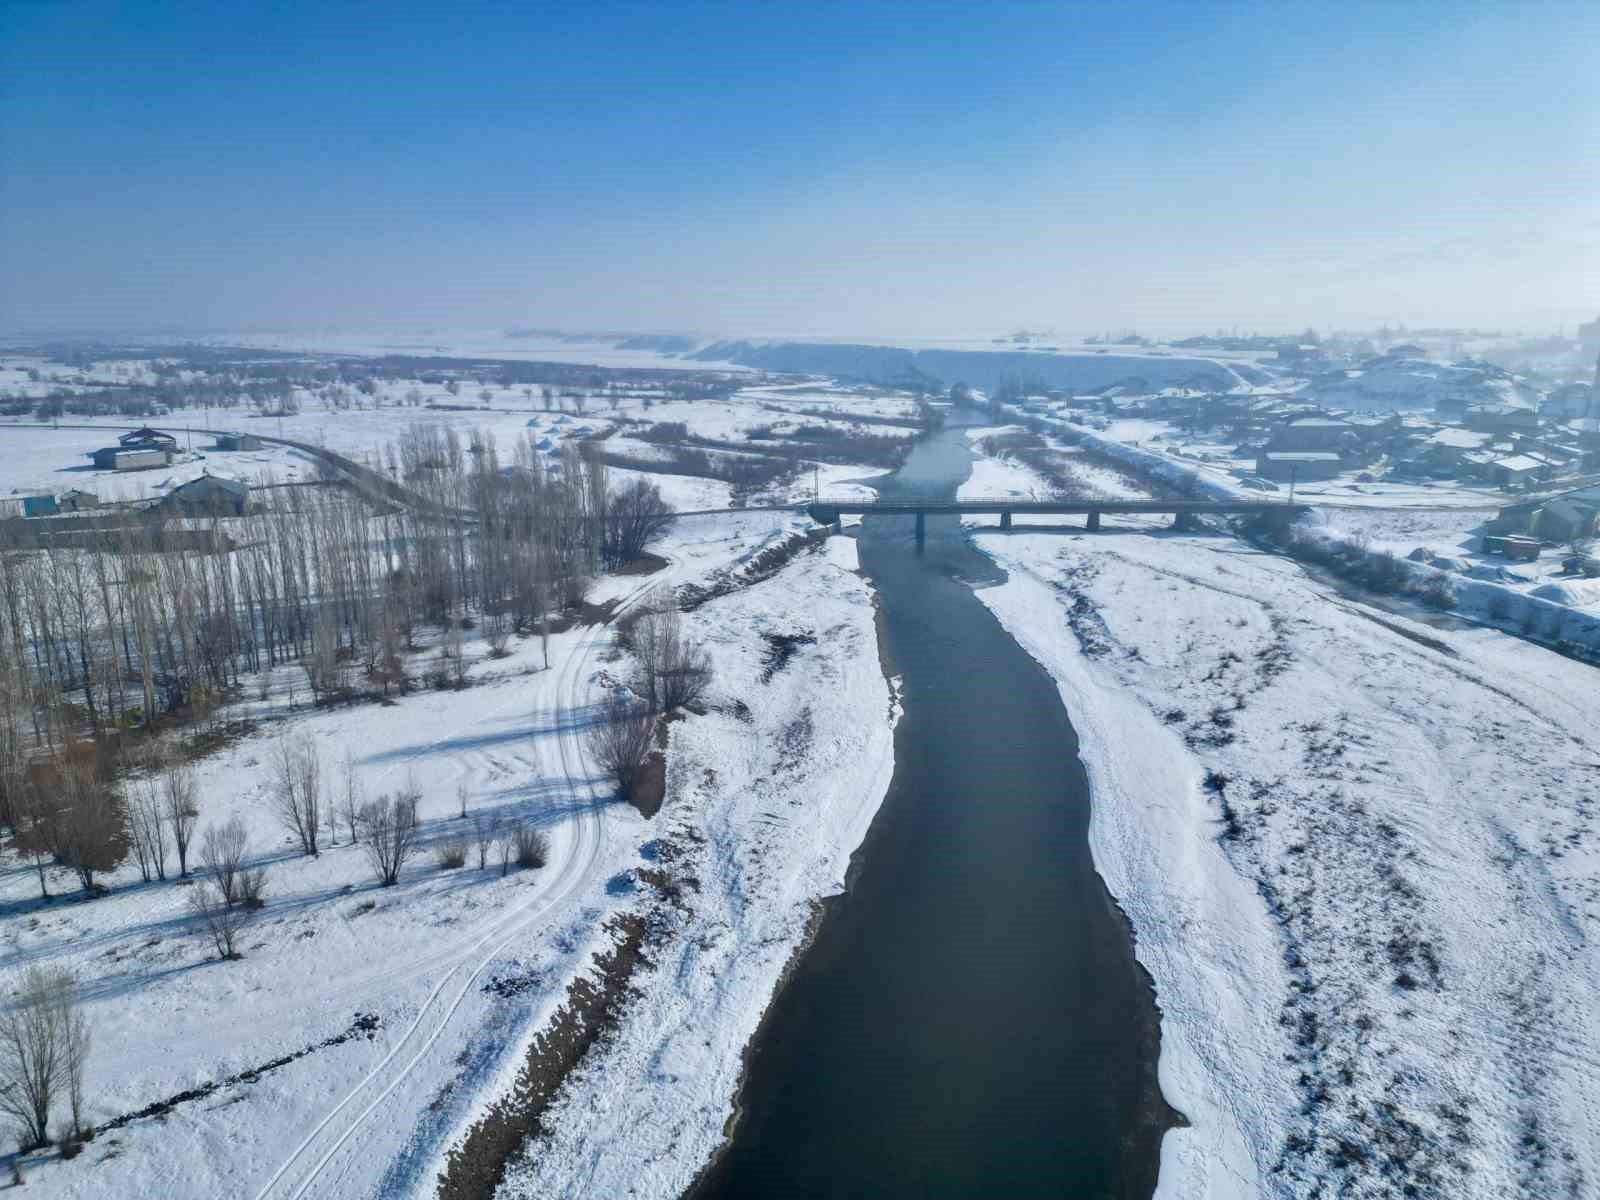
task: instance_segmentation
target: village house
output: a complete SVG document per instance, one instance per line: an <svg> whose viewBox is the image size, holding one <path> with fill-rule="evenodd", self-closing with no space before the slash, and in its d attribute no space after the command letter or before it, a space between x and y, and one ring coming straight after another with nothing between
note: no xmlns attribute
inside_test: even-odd
<svg viewBox="0 0 1600 1200"><path fill-rule="evenodd" d="M1537 431L1539 421L1538 413L1534 409L1499 403L1466 405L1462 420L1469 429L1501 433Z"/></svg>
<svg viewBox="0 0 1600 1200"><path fill-rule="evenodd" d="M190 516L244 515L248 507L249 486L240 481L205 474L175 488L161 501L161 508Z"/></svg>
<svg viewBox="0 0 1600 1200"><path fill-rule="evenodd" d="M1502 507L1494 518L1484 525L1489 533L1514 533L1530 535L1545 541L1561 543L1580 538L1595 536L1600 529L1600 485L1591 485L1552 497L1526 501Z"/></svg>
<svg viewBox="0 0 1600 1200"><path fill-rule="evenodd" d="M215 438L215 444L213 448L218 451L230 452L245 451L255 451L264 448L260 438L255 435L247 433L218 433Z"/></svg>
<svg viewBox="0 0 1600 1200"><path fill-rule="evenodd" d="M117 446L99 449L88 454L97 469L123 471L155 468L169 465L177 451L176 437L148 427L144 427L119 437Z"/></svg>
<svg viewBox="0 0 1600 1200"><path fill-rule="evenodd" d="M1344 466L1340 454L1328 451L1286 451L1264 450L1257 456L1255 474L1262 478L1275 481L1302 482L1331 479L1339 475Z"/></svg>

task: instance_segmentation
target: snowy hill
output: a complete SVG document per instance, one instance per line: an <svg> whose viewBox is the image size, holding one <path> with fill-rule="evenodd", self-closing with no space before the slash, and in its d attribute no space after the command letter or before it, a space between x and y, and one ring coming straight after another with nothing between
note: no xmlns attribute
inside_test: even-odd
<svg viewBox="0 0 1600 1200"><path fill-rule="evenodd" d="M1451 365L1418 358L1385 356L1367 361L1358 367L1331 372L1313 379L1309 391L1321 403L1333 407L1360 409L1431 409L1443 403L1470 404L1500 403L1526 408L1537 408L1543 394L1520 377L1483 361L1465 361Z"/></svg>

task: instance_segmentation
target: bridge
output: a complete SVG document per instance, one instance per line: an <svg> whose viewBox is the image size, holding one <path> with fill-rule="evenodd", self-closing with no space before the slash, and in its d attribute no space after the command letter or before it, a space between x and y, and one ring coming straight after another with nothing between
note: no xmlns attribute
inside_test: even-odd
<svg viewBox="0 0 1600 1200"><path fill-rule="evenodd" d="M1068 498L1050 500L978 499L959 501L904 501L818 500L806 505L807 514L822 525L836 525L843 515L914 515L917 546L925 543L925 523L927 514L976 515L999 515L999 529L1012 529L1014 515L1084 515L1086 531L1099 531L1102 514L1173 515L1172 529L1183 531L1195 528L1197 518L1204 515L1268 516L1289 522L1310 510L1305 506L1288 504L1281 501L1162 499L1121 500Z"/></svg>

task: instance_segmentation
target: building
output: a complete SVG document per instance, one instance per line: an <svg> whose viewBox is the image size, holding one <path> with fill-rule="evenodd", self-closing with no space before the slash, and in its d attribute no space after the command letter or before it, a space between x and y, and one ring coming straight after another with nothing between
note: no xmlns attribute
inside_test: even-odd
<svg viewBox="0 0 1600 1200"><path fill-rule="evenodd" d="M119 446L125 449L134 449L157 448L164 449L171 453L177 451L177 439L173 435L161 432L149 427L143 427L119 437Z"/></svg>
<svg viewBox="0 0 1600 1200"><path fill-rule="evenodd" d="M58 507L61 512L78 512L85 511L99 507L100 503L97 495L78 489L73 489L64 493L57 498Z"/></svg>
<svg viewBox="0 0 1600 1200"><path fill-rule="evenodd" d="M102 448L88 454L96 468L104 470L127 471L165 467L171 463L173 450L152 445L132 448L122 446Z"/></svg>
<svg viewBox="0 0 1600 1200"><path fill-rule="evenodd" d="M1526 455L1514 455L1509 457L1496 460L1488 465L1487 474L1490 482L1502 487L1513 487L1530 483L1547 476L1550 470L1549 465L1537 458Z"/></svg>
<svg viewBox="0 0 1600 1200"><path fill-rule="evenodd" d="M1594 321L1586 324L1581 324L1578 328L1578 337L1582 352L1585 356L1594 355L1600 358L1600 317Z"/></svg>
<svg viewBox="0 0 1600 1200"><path fill-rule="evenodd" d="M249 486L239 481L205 474L173 489L160 503L163 509L193 516L243 515L248 508Z"/></svg>
<svg viewBox="0 0 1600 1200"><path fill-rule="evenodd" d="M1339 454L1325 451L1294 451L1264 450L1257 456L1256 473L1259 477L1276 481L1301 482L1330 479L1338 476L1344 467Z"/></svg>
<svg viewBox="0 0 1600 1200"><path fill-rule="evenodd" d="M263 449L263 444L258 436L246 433L220 433L216 435L214 449L218 451L253 451Z"/></svg>
<svg viewBox="0 0 1600 1200"><path fill-rule="evenodd" d="M1294 417L1277 427L1273 432L1268 445L1269 450L1290 452L1313 451L1338 451L1352 447L1361 441L1361 435L1351 423L1340 418L1322 414L1308 414Z"/></svg>
<svg viewBox="0 0 1600 1200"><path fill-rule="evenodd" d="M1591 485L1545 499L1530 500L1503 507L1484 527L1489 533L1514 533L1530 535L1550 542L1563 542L1600 534L1600 485Z"/></svg>
<svg viewBox="0 0 1600 1200"><path fill-rule="evenodd" d="M1538 414L1534 409L1499 403L1487 403L1466 405L1463 420L1467 427L1476 430L1494 432L1532 432L1538 429Z"/></svg>
<svg viewBox="0 0 1600 1200"><path fill-rule="evenodd" d="M36 517L57 515L59 510L56 498L52 494L23 497L23 516L28 517Z"/></svg>

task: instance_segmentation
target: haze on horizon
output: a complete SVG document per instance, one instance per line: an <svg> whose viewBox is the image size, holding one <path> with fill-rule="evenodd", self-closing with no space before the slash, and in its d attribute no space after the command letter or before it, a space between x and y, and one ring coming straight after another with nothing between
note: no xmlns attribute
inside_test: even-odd
<svg viewBox="0 0 1600 1200"><path fill-rule="evenodd" d="M89 4L6 4L0 17L0 331L500 328L515 326L734 333L935 337L1018 327L1175 333L1214 328L1368 327L1385 321L1565 332L1600 309L1599 7L1590 4L1349 6L1201 5L944 7L459 6L433 11L354 6Z"/></svg>

